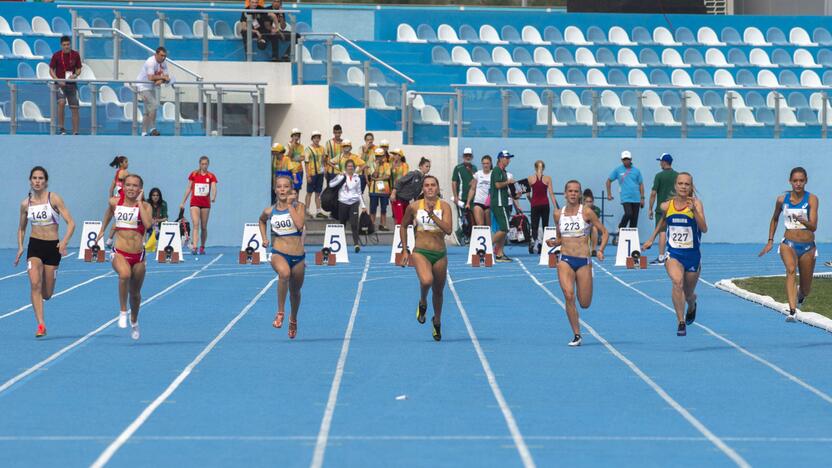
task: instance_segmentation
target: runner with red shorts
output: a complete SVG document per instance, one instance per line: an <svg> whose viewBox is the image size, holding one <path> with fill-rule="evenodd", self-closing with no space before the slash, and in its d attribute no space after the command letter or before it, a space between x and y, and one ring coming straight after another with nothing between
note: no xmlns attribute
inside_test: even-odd
<svg viewBox="0 0 832 468"><path fill-rule="evenodd" d="M188 185L180 210L183 210L189 196L191 200L190 205L191 220L193 231L191 237L191 250L193 254L197 254L197 237L200 241L199 255L206 254L204 249L207 238L207 226L212 202L216 200L218 180L214 174L208 171L209 159L206 155L199 158L199 169L192 172L188 177Z"/></svg>
<svg viewBox="0 0 832 468"><path fill-rule="evenodd" d="M146 271L144 240L145 231L151 227L153 218L150 205L143 201L143 179L134 173L125 178L121 196L111 198L98 235L98 240L102 237L111 220L115 218L115 238L112 265L119 278L119 292L120 311L118 319L118 328L127 328L127 305L129 292L131 333L131 339L138 340L140 336L138 322L138 318L141 301L141 290Z"/></svg>

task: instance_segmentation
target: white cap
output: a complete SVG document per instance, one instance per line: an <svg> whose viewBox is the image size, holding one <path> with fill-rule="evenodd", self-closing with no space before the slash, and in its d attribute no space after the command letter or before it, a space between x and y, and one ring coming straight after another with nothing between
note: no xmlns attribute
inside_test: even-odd
<svg viewBox="0 0 832 468"><path fill-rule="evenodd" d="M292 128L291 131L290 135L298 134L302 134L301 133L300 129L296 128Z"/></svg>
<svg viewBox="0 0 832 468"><path fill-rule="evenodd" d="M632 159L632 157L630 151L626 150L621 152L621 156L620 156L622 160L627 159L633 160Z"/></svg>
<svg viewBox="0 0 832 468"><path fill-rule="evenodd" d="M342 141L342 147L352 147L352 144L350 140L349 139L345 139L343 140Z"/></svg>
<svg viewBox="0 0 832 468"><path fill-rule="evenodd" d="M465 147L463 151L463 155L465 155L469 154L473 155L473 153L472 148L468 147Z"/></svg>
<svg viewBox="0 0 832 468"><path fill-rule="evenodd" d="M316 136L320 136L322 135L320 131L316 130L313 130L310 136L312 137Z"/></svg>
<svg viewBox="0 0 832 468"><path fill-rule="evenodd" d="M390 145L389 141L385 139L382 139L379 144L379 146L384 147L389 147Z"/></svg>

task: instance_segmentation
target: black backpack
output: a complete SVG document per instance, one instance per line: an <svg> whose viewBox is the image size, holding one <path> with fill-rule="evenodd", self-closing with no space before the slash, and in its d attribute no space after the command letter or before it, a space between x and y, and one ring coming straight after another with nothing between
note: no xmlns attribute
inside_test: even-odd
<svg viewBox="0 0 832 468"><path fill-rule="evenodd" d="M362 211L359 216L359 233L362 235L370 235L375 233L375 226L370 216L367 212Z"/></svg>
<svg viewBox="0 0 832 468"><path fill-rule="evenodd" d="M332 213L337 213L338 207L338 193L340 189L346 181L346 176L336 185L329 185L322 193L320 198L322 210Z"/></svg>

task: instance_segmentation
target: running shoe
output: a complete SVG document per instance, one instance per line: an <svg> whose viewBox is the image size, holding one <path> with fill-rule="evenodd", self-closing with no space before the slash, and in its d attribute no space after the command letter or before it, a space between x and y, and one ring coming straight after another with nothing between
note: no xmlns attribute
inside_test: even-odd
<svg viewBox="0 0 832 468"><path fill-rule="evenodd" d="M823 264L828 267L832 267L832 261L828 261Z"/></svg>
<svg viewBox="0 0 832 468"><path fill-rule="evenodd" d="M133 323L131 319L131 331L130 335L133 340L139 340L140 336L139 323L138 325L138 322Z"/></svg>
<svg viewBox="0 0 832 468"><path fill-rule="evenodd" d="M580 334L575 334L573 338L568 344L568 346L572 347L576 347L580 346L582 342L582 338Z"/></svg>
<svg viewBox="0 0 832 468"><path fill-rule="evenodd" d="M795 310L791 310L790 309L789 314L786 318L786 322L787 322L791 323L796 322L796 312Z"/></svg>
<svg viewBox="0 0 832 468"><path fill-rule="evenodd" d="M277 312L277 313L272 325L273 325L274 328L282 328L283 323L285 315L286 314L282 311Z"/></svg>
<svg viewBox="0 0 832 468"><path fill-rule="evenodd" d="M528 246L529 255L530 254L534 254L535 246L535 244L531 242L530 242Z"/></svg>
<svg viewBox="0 0 832 468"><path fill-rule="evenodd" d="M541 253L542 249L542 243L538 242L536 247L536 251L538 255Z"/></svg>
<svg viewBox="0 0 832 468"><path fill-rule="evenodd" d="M805 297L799 290L798 294L797 303L799 307L801 307L805 299Z"/></svg>
<svg viewBox="0 0 832 468"><path fill-rule="evenodd" d="M686 325L690 325L694 323L696 317L697 305L696 301L694 301L692 308L689 303L688 305L687 312L686 311L685 321Z"/></svg>
<svg viewBox="0 0 832 468"><path fill-rule="evenodd" d="M359 253L360 251L360 246L358 245L357 244L354 248L355 253Z"/></svg>
<svg viewBox="0 0 832 468"><path fill-rule="evenodd" d="M510 263L514 261L506 255L501 255L503 256L496 256L494 261L498 263Z"/></svg>
<svg viewBox="0 0 832 468"><path fill-rule="evenodd" d="M389 229L384 225L379 224L378 229L380 231L389 231Z"/></svg>
<svg viewBox="0 0 832 468"><path fill-rule="evenodd" d="M59 135L66 135L67 133L65 129L66 128L60 128L58 132Z"/></svg>
<svg viewBox="0 0 832 468"><path fill-rule="evenodd" d="M39 324L35 335L36 338L40 338L46 336L47 332L46 328L44 324Z"/></svg>
<svg viewBox="0 0 832 468"><path fill-rule="evenodd" d="M201 246L199 249L199 255L205 255L205 250L204 246Z"/></svg>
<svg viewBox="0 0 832 468"><path fill-rule="evenodd" d="M127 326L127 311L121 311L119 312L118 321L118 327L123 329L128 327Z"/></svg>
<svg viewBox="0 0 832 468"><path fill-rule="evenodd" d="M297 335L297 325L298 325L296 321L292 321L290 317L289 321L288 330L288 336L290 339L294 339Z"/></svg>
<svg viewBox="0 0 832 468"><path fill-rule="evenodd" d="M326 216L323 212L319 211L315 216L316 218L321 219L327 219L327 214Z"/></svg>
<svg viewBox="0 0 832 468"><path fill-rule="evenodd" d="M684 322L679 322L677 330L677 336L686 336L686 323Z"/></svg>
<svg viewBox="0 0 832 468"><path fill-rule="evenodd" d="M419 303L417 307L417 320L420 324L424 324L426 321L426 316L427 304L425 304Z"/></svg>
<svg viewBox="0 0 832 468"><path fill-rule="evenodd" d="M437 324L435 317L432 320L433 330L432 335L434 340L438 342L439 341L441 341L441 323Z"/></svg>

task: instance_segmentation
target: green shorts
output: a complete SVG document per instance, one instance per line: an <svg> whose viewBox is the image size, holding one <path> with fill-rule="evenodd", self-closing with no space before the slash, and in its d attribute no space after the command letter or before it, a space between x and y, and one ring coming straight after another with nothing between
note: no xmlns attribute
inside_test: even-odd
<svg viewBox="0 0 832 468"><path fill-rule="evenodd" d="M417 253L425 257L432 265L436 263L446 256L446 251L437 251L426 249L419 248L415 248L412 253Z"/></svg>
<svg viewBox="0 0 832 468"><path fill-rule="evenodd" d="M491 208L492 228L492 232L508 232L508 224L509 226L507 211L507 207L495 206L492 205Z"/></svg>

